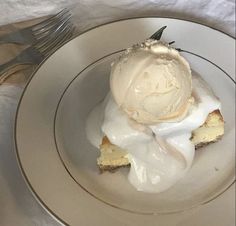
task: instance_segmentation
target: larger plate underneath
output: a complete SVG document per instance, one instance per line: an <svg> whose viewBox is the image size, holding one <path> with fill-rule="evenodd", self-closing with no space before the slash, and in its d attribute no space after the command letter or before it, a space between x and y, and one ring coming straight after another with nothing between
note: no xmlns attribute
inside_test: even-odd
<svg viewBox="0 0 236 226"><path fill-rule="evenodd" d="M197 24L185 21L165 18L139 18L120 21L101 26L88 31L67 43L46 60L32 77L25 90L18 109L15 131L17 156L24 176L32 192L40 202L56 219L65 224L74 225L141 225L172 225L225 225L234 223L234 180L235 152L234 148L235 122L234 116L235 110L235 98L234 94L235 68L234 39L213 29ZM221 100L223 113L226 123L226 133L222 140L203 149L197 153L193 166L189 174L172 189L161 194L153 195L137 192L129 184L126 178L127 170L122 170L114 174L99 174L96 165L96 159L98 152L88 142L85 135L85 121L88 114L95 105L104 98L108 90L109 64L124 49L147 38L164 24L168 27L164 34L163 39L167 41L176 40L176 46L188 51L183 53L190 63L193 70L200 74L210 85Z"/></svg>

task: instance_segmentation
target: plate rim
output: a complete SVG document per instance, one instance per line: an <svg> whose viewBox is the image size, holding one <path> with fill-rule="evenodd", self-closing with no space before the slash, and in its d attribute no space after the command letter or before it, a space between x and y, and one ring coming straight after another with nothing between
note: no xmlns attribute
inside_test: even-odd
<svg viewBox="0 0 236 226"><path fill-rule="evenodd" d="M18 166L22 175L23 178L27 186L31 193L38 202L42 207L44 209L58 222L64 225L70 225L67 223L51 210L47 205L40 197L34 189L26 175L25 171L21 162L18 149L16 136L17 132L17 128L16 130L17 125L18 115L21 105L21 103L28 87L34 77L43 64L57 51L63 46L65 45L74 39L90 31L98 28L104 26L119 22L131 20L142 19L152 18L156 19L160 18L161 19L170 19L174 21L177 20L191 23L200 25L209 29L211 29L223 34L234 40L236 40L236 38L233 36L217 28L215 28L209 25L189 19L182 19L177 17L163 16L158 16L152 15L154 16L144 16L130 17L114 20L94 26L90 28L85 30L82 32L77 34L68 40L64 43L60 45L42 61L32 73L29 78L21 94L18 102L14 120L13 136L14 140L14 148ZM206 202L199 205L204 205L210 202L216 198L220 196L228 190L231 186L235 184L236 180L234 180L224 191L212 199ZM224 73L231 79L234 84L236 84L236 82L228 73L223 70ZM222 70L221 68L218 69Z"/></svg>

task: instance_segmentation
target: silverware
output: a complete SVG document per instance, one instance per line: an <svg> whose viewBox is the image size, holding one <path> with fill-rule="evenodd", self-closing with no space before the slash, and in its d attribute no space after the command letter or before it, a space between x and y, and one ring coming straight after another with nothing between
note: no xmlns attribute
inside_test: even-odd
<svg viewBox="0 0 236 226"><path fill-rule="evenodd" d="M30 45L36 42L40 41L57 30L64 26L65 26L66 23L71 17L70 11L68 9L64 9L55 15L39 23L26 28L21 29L11 33L4 35L0 37L0 44L10 43L21 44L30 44Z"/></svg>
<svg viewBox="0 0 236 226"><path fill-rule="evenodd" d="M21 52L21 53L11 60L4 64L0 65L0 77L8 70L12 67L17 65L26 64L39 64L46 57L52 53L55 49L61 45L72 36L75 28L74 27L67 19L67 22L62 26L48 36L42 39L33 45L27 48Z"/></svg>

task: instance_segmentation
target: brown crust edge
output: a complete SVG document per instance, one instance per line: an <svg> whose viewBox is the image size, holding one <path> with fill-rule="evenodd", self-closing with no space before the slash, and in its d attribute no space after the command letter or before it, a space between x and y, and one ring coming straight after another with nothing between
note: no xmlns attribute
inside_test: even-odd
<svg viewBox="0 0 236 226"><path fill-rule="evenodd" d="M130 163L126 165L117 166L105 165L107 166L102 165L98 165L100 173L106 172L107 171L111 173L117 172L116 171L120 168L124 168L124 167L128 168L130 167Z"/></svg>
<svg viewBox="0 0 236 226"><path fill-rule="evenodd" d="M196 150L208 145L209 144L214 143L220 140L222 140L220 139L224 136L222 135L218 136L214 141L206 142L202 142L198 144L195 146L195 150Z"/></svg>

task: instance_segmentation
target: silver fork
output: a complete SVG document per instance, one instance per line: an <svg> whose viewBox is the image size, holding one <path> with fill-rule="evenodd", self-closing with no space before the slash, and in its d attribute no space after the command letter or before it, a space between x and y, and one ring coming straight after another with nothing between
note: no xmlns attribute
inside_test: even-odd
<svg viewBox="0 0 236 226"><path fill-rule="evenodd" d="M64 9L55 15L39 23L26 28L21 29L11 33L4 35L0 37L0 44L10 43L21 44L32 44L39 41L43 39L47 36L55 31L55 30L60 29L60 25L61 27L65 21L70 19L71 15L69 10L68 9Z"/></svg>
<svg viewBox="0 0 236 226"><path fill-rule="evenodd" d="M0 66L0 79L2 79L1 76L4 76L4 73L12 67L17 65L26 64L39 64L46 57L51 54L54 50L60 46L73 35L73 33L75 28L67 19L67 22L53 33L34 44L34 45L27 48L14 58L6 63L1 65Z"/></svg>

